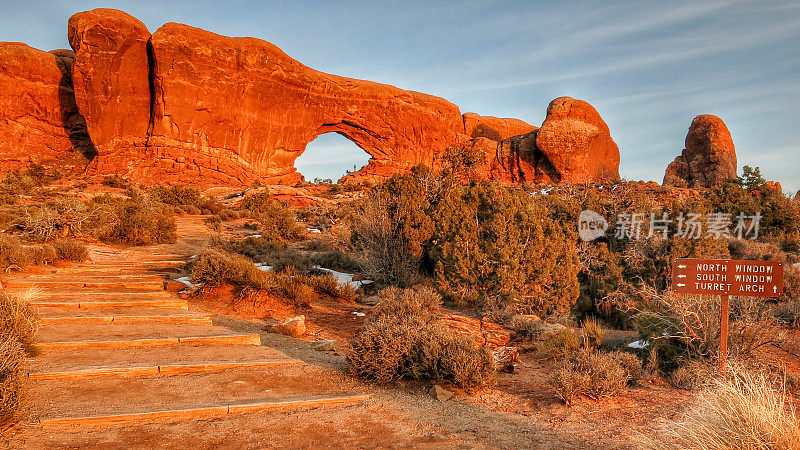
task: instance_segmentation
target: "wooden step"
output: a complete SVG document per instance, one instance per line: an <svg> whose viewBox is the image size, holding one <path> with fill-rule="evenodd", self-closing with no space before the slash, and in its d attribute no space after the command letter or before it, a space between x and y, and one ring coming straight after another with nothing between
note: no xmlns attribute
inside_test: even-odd
<svg viewBox="0 0 800 450"><path fill-rule="evenodd" d="M172 423L223 418L231 415L261 412L273 412L331 406L342 406L358 404L367 400L370 396L362 394L348 394L350 395L321 396L287 399L277 399L259 402L236 403L232 404L176 410L167 410L99 416L51 418L41 420L40 425L46 429L55 429L65 427L91 427L95 426L110 427L122 427L136 424L151 423Z"/></svg>
<svg viewBox="0 0 800 450"><path fill-rule="evenodd" d="M298 364L302 364L302 361L294 359L272 359L256 361L237 361L213 362L186 364L169 364L149 366L125 367L106 367L57 372L36 372L28 374L31 380L81 380L103 378L146 378L160 376L170 376L190 374L213 373L232 369L253 368L267 368Z"/></svg>
<svg viewBox="0 0 800 450"><path fill-rule="evenodd" d="M199 336L175 338L154 338L123 340L99 341L73 341L51 342L41 342L37 343L37 347L43 351L64 350L86 348L118 348L141 347L151 347L181 345L261 345L261 336L257 334L243 334L241 335L203 336Z"/></svg>
<svg viewBox="0 0 800 450"><path fill-rule="evenodd" d="M173 298L163 298L165 299L141 300L121 300L99 301L76 301L72 302L66 301L43 301L39 300L31 302L31 306L42 308L99 309L106 309L132 307L171 308L188 310L188 300Z"/></svg>
<svg viewBox="0 0 800 450"><path fill-rule="evenodd" d="M125 281L117 280L95 281L78 280L66 281L14 279L4 283L6 288L21 288L25 289L30 288L49 289L66 287L67 288L73 288L77 287L84 288L96 288L100 289L105 288L149 289L164 290L165 280L161 279L146 281Z"/></svg>
<svg viewBox="0 0 800 450"><path fill-rule="evenodd" d="M121 324L144 323L181 324L206 325L213 325L213 319L211 314L205 314L201 315L149 315L89 316L42 317L38 320L39 325L70 324Z"/></svg>
<svg viewBox="0 0 800 450"><path fill-rule="evenodd" d="M37 294L37 298L47 299L56 298L68 298L66 299L85 297L147 297L167 297L167 292L162 289L155 291L118 291L106 290L102 291L88 290L78 290L80 291L67 290L55 292L47 291L41 291ZM18 291L14 290L8 290L7 292L12 295L25 293L27 290Z"/></svg>

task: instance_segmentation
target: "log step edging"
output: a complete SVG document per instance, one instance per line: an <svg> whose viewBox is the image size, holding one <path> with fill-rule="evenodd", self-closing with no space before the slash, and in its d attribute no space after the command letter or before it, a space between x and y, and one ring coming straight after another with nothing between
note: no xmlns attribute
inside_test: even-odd
<svg viewBox="0 0 800 450"><path fill-rule="evenodd" d="M176 345L261 345L261 336L257 334L239 335L203 336L175 338L153 338L126 340L110 341L72 341L50 342L41 342L37 343L37 347L43 351L93 348L119 348L142 347L156 347Z"/></svg>
<svg viewBox="0 0 800 450"><path fill-rule="evenodd" d="M53 301L43 301L39 300L31 302L31 306L41 308L58 308L81 309L105 309L135 307L144 307L167 308L188 310L188 300L165 298L156 300L119 300L75 302Z"/></svg>
<svg viewBox="0 0 800 450"><path fill-rule="evenodd" d="M29 379L40 381L72 381L105 378L148 378L160 376L168 376L215 373L233 369L254 368L267 368L303 364L302 360L283 358L285 359L274 359L253 361L193 363L130 367L115 367L93 368L69 371L53 372L37 372L29 373Z"/></svg>
<svg viewBox="0 0 800 450"><path fill-rule="evenodd" d="M48 317L40 318L38 322L41 325L76 324L100 324L104 325L117 324L151 323L172 324L213 325L213 319L210 313L205 315L185 315L163 316L81 316L71 317L67 316L57 317Z"/></svg>
<svg viewBox="0 0 800 450"><path fill-rule="evenodd" d="M46 429L81 426L88 427L96 426L109 427L121 427L138 424L149 423L171 423L225 418L236 415L259 412L273 412L329 406L342 406L359 404L369 399L369 395L361 394L352 395L324 396L294 399L281 399L258 402L223 405L186 409L156 411L98 416L74 417L43 419L39 422L42 427Z"/></svg>

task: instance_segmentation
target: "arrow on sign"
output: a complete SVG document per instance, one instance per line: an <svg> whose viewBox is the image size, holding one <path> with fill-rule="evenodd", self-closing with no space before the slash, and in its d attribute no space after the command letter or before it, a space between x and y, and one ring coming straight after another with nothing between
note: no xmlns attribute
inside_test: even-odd
<svg viewBox="0 0 800 450"><path fill-rule="evenodd" d="M682 269L688 267L685 265L678 265L677 267Z"/></svg>
<svg viewBox="0 0 800 450"><path fill-rule="evenodd" d="M686 285L682 283L678 283L677 286L681 287L685 287Z"/></svg>
<svg viewBox="0 0 800 450"><path fill-rule="evenodd" d="M773 286L773 289L774 293L777 293L777 286Z"/></svg>
<svg viewBox="0 0 800 450"><path fill-rule="evenodd" d="M686 278L686 275L678 275L678 278Z"/></svg>

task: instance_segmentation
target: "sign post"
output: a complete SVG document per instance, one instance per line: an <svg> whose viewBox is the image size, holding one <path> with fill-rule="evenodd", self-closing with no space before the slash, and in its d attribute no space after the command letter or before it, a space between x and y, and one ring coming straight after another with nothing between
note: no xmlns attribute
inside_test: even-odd
<svg viewBox="0 0 800 450"><path fill-rule="evenodd" d="M729 299L730 295L762 297L778 297L782 294L783 282L783 267L781 262L773 261L687 259L677 259L674 266L672 287L676 293L689 294L721 295L720 338L720 371L724 370L727 358L728 345L729 305Z"/></svg>

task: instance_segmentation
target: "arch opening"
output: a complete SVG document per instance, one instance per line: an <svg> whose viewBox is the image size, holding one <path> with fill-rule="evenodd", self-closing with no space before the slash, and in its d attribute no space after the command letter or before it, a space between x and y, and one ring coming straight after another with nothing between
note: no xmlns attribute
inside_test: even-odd
<svg viewBox="0 0 800 450"><path fill-rule="evenodd" d="M325 180L337 181L349 173L359 170L369 162L370 155L341 133L337 132L328 132L320 135L314 140L308 144L302 154L295 159L294 166L306 181L318 182Z"/></svg>

